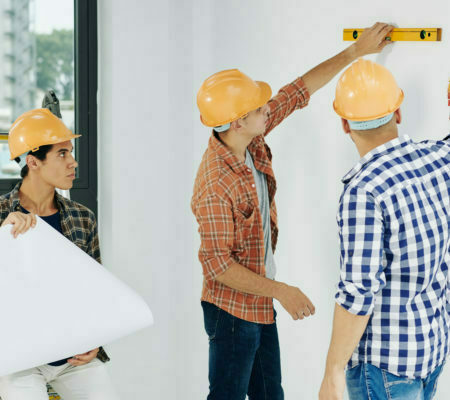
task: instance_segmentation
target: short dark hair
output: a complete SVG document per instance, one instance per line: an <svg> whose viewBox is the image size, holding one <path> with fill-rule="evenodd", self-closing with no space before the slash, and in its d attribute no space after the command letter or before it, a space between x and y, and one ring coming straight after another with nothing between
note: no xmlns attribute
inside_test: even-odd
<svg viewBox="0 0 450 400"><path fill-rule="evenodd" d="M39 148L39 149L33 152L31 151L28 152L27 155L32 155L43 162L46 158L47 154L51 149L54 145L44 145L40 147ZM28 174L29 170L28 165L25 165L22 169L20 173L20 177L25 178ZM18 157L14 160L18 163L20 163L20 157Z"/></svg>

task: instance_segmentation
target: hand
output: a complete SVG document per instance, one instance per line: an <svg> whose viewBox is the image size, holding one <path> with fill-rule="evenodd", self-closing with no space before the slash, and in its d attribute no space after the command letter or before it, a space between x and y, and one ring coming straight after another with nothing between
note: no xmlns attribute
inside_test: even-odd
<svg viewBox="0 0 450 400"><path fill-rule="evenodd" d="M339 371L331 372L330 373L326 372L320 389L319 396L319 400L343 400L343 397L345 389L345 373L344 369Z"/></svg>
<svg viewBox="0 0 450 400"><path fill-rule="evenodd" d="M291 315L294 320L303 319L311 315L315 315L315 307L309 299L299 288L283 284L275 298L279 301L285 310Z"/></svg>
<svg viewBox="0 0 450 400"><path fill-rule="evenodd" d="M30 227L34 228L36 224L36 216L32 213L26 214L19 212L11 212L4 221L1 226L3 227L4 225L11 224L13 225L11 232L15 239L19 234L23 234L28 231Z"/></svg>
<svg viewBox="0 0 450 400"><path fill-rule="evenodd" d="M394 26L387 24L378 22L370 28L366 28L359 38L358 38L357 42L353 44L355 51L357 57L361 57L365 55L376 53L380 53L387 44L393 43L389 40L386 40L386 37L388 37L394 28Z"/></svg>
<svg viewBox="0 0 450 400"><path fill-rule="evenodd" d="M93 360L97 355L99 351L99 347L95 349L90 351L83 354L80 354L75 356L67 361L70 364L74 366L79 366L87 364Z"/></svg>

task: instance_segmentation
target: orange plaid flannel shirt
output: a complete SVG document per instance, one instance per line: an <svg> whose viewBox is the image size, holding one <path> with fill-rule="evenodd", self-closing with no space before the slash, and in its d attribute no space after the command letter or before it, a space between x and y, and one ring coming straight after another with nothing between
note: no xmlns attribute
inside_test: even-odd
<svg viewBox="0 0 450 400"><path fill-rule="evenodd" d="M252 171L242 162L215 136L213 132L197 173L191 205L194 214L198 222L201 239L199 258L203 268L204 280L201 300L214 304L236 317L256 323L269 324L274 322L273 309L273 299L246 293L233 289L214 279L224 272L234 263L238 263L261 276L265 276L264 254L265 256L263 225ZM309 93L301 77L281 89L268 103L270 109L264 137L268 133L295 110L305 107L309 100ZM278 234L276 205L274 199L276 184L271 162L272 157L270 149L262 135L253 139L248 148L256 168L266 174L269 195L273 252L275 252Z"/></svg>

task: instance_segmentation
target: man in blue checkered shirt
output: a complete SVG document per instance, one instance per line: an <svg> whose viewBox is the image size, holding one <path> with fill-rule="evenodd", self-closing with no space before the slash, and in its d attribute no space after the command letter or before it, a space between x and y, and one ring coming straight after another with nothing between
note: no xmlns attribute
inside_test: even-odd
<svg viewBox="0 0 450 400"><path fill-rule="evenodd" d="M398 137L397 125L401 122L400 105L404 96L387 68L367 60L360 59L347 69L338 81L334 109L341 116L344 132L349 134L362 158L354 168L343 178L344 188L340 201L337 219L339 229L341 270L336 299L333 333L327 360L326 369L319 396L321 400L342 400L346 382L350 400L379 399L433 399L436 389L438 377L449 353L450 303L450 216L450 142L445 140L415 143L407 136Z"/></svg>

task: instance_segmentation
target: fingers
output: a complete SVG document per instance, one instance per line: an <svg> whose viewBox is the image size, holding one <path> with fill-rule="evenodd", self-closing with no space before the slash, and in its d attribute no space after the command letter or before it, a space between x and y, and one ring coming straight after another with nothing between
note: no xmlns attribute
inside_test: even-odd
<svg viewBox="0 0 450 400"><path fill-rule="evenodd" d="M380 47L380 49L382 49L387 45L392 43L391 39L391 35L394 28L392 25L386 25L382 30L380 34L381 38Z"/></svg>
<svg viewBox="0 0 450 400"><path fill-rule="evenodd" d="M26 219L20 215L13 215L10 223L13 224L13 228L11 229L11 233L15 239L22 231L26 224Z"/></svg>
<svg viewBox="0 0 450 400"><path fill-rule="evenodd" d="M294 321L295 320L302 320L315 314L315 308L313 304L309 301L305 305L301 306L298 310L291 312L290 313Z"/></svg>
<svg viewBox="0 0 450 400"><path fill-rule="evenodd" d="M31 227L33 228L35 227L37 222L36 215L33 213L29 213L31 214L27 214L31 217L32 222L31 220Z"/></svg>
<svg viewBox="0 0 450 400"><path fill-rule="evenodd" d="M309 309L311 315L314 315L316 310L315 307L312 302L308 300L308 304L307 305Z"/></svg>
<svg viewBox="0 0 450 400"><path fill-rule="evenodd" d="M11 233L15 239L19 234L23 234L28 231L30 227L34 228L37 222L36 215L31 213L29 214L25 214L17 212L10 213L1 226L9 224L13 225Z"/></svg>
<svg viewBox="0 0 450 400"><path fill-rule="evenodd" d="M92 361L96 356L98 352L98 349L95 349L86 353L77 355L68 360L68 363L75 366L79 366L84 365Z"/></svg>
<svg viewBox="0 0 450 400"><path fill-rule="evenodd" d="M73 358L72 358L67 361L67 362L72 365L75 366L81 366L87 364L88 362L83 361Z"/></svg>
<svg viewBox="0 0 450 400"><path fill-rule="evenodd" d="M78 355L74 357L76 360L84 362L88 362L92 360L94 357L89 353L85 353L87 354Z"/></svg>

